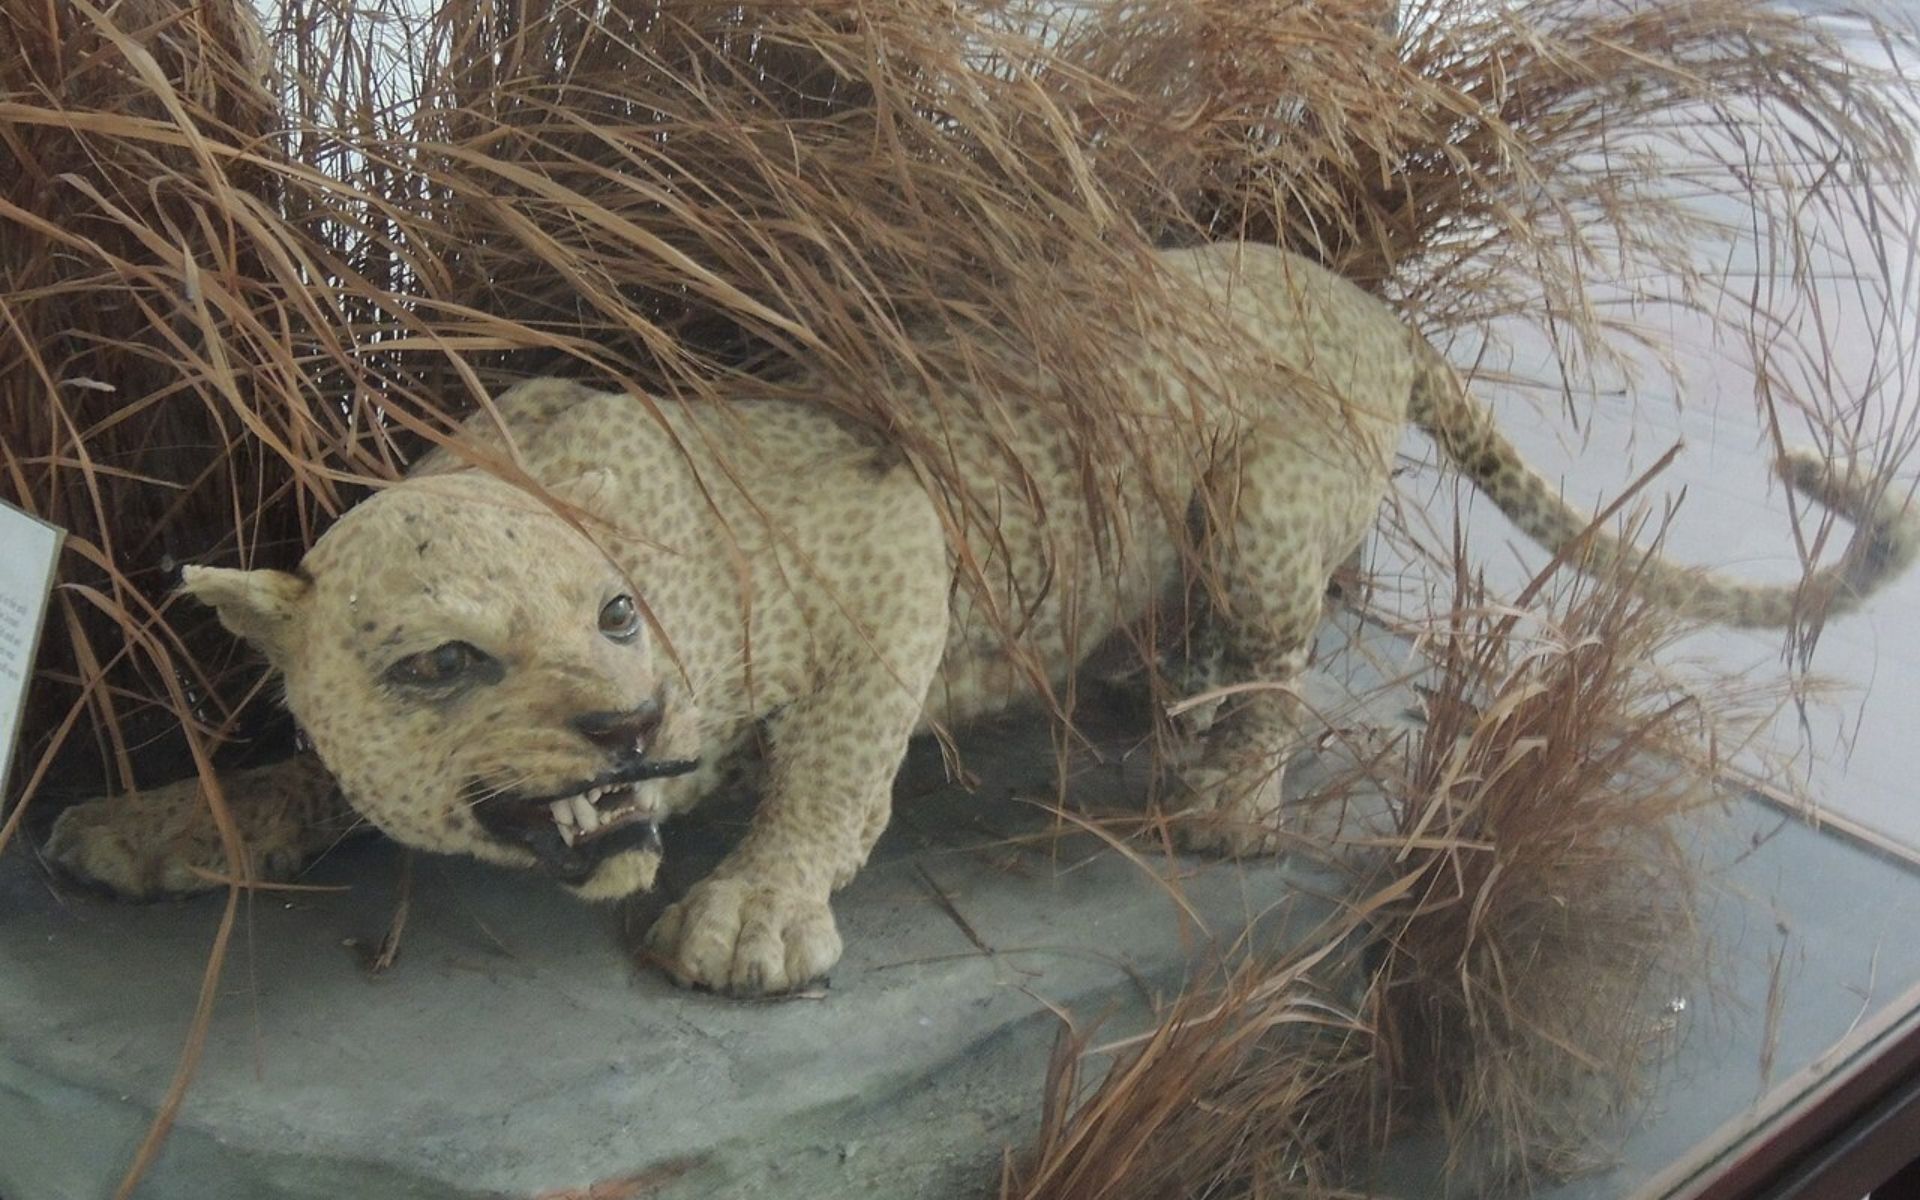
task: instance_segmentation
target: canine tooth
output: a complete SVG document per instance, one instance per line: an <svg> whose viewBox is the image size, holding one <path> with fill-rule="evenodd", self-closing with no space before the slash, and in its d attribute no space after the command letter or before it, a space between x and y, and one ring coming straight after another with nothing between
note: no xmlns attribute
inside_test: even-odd
<svg viewBox="0 0 1920 1200"><path fill-rule="evenodd" d="M574 824L574 812L567 800L556 800L550 804L550 811L555 823L564 830Z"/></svg>
<svg viewBox="0 0 1920 1200"><path fill-rule="evenodd" d="M572 797L571 803L575 824L584 832L592 832L599 827L599 815L592 802L586 795Z"/></svg>
<svg viewBox="0 0 1920 1200"><path fill-rule="evenodd" d="M573 847L579 834L572 825L557 825L558 831L564 842L569 847Z"/></svg>

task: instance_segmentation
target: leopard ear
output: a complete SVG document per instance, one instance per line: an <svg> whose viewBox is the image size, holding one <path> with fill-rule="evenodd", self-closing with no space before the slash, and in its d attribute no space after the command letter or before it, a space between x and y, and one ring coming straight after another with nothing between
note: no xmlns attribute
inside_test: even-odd
<svg viewBox="0 0 1920 1200"><path fill-rule="evenodd" d="M293 647L298 623L311 584L303 578L276 570L242 570L188 566L183 569L181 591L214 608L224 626L259 649L274 667L283 670Z"/></svg>

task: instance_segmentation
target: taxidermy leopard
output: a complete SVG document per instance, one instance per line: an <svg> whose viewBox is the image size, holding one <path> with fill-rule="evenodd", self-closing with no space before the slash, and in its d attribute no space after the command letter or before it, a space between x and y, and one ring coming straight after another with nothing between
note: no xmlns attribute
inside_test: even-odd
<svg viewBox="0 0 1920 1200"><path fill-rule="evenodd" d="M768 399L682 406L545 378L515 386L468 426L466 443L519 463L549 500L438 449L409 476L346 513L293 572L187 568L183 586L267 657L317 755L226 780L224 789L260 876L285 876L333 840L338 802L404 844L545 871L587 900L614 900L651 886L659 860L658 822L691 806L751 749L762 766L761 798L748 832L715 871L664 912L649 935L651 950L678 981L746 995L780 992L822 976L842 954L829 897L858 871L889 818L890 788L911 736L995 711L1035 687L1031 662L1058 685L1104 636L1139 620L1191 567L1179 547L1202 544L1213 582L1194 622L1215 685L1288 682L1303 669L1331 570L1355 551L1374 522L1406 423L1413 421L1530 536L1590 567L1635 553L1595 530L1519 459L1441 356L1375 298L1313 263L1265 246L1226 244L1157 254L1174 307L1112 371L1157 453L1141 460L1139 488L1118 488L1120 551L1090 547L1092 515L1057 420L1017 403L942 409L953 461L994 496L992 530L973 532L906 453L823 406ZM1681 613L1741 625L1785 625L1811 594L1844 611L1913 560L1920 539L1908 514L1876 501L1849 469L1796 453L1781 467L1792 485L1858 524L1848 555L1801 588L1744 586L1653 559L1633 569L1641 592ZM1170 811L1190 846L1243 855L1273 849L1279 829L1282 755L1295 741L1299 706L1288 688L1242 688L1178 752ZM63 868L134 898L202 890L227 859L192 781L123 800L93 802L61 814L48 849ZM1245 351L1227 355L1191 330L1205 326ZM1055 471L1007 469L1006 447Z"/></svg>

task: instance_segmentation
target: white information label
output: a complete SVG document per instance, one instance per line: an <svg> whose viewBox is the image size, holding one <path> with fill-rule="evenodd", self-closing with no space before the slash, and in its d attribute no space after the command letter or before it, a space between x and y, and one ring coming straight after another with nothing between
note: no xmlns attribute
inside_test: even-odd
<svg viewBox="0 0 1920 1200"><path fill-rule="evenodd" d="M0 501L0 799L5 796L36 651L49 602L59 551L65 532Z"/></svg>

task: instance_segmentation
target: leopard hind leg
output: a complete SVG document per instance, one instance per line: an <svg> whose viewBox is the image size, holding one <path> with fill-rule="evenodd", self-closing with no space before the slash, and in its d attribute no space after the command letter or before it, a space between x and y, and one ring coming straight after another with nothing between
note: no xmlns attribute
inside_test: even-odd
<svg viewBox="0 0 1920 1200"><path fill-rule="evenodd" d="M1214 697L1182 714L1186 726L1177 728L1176 791L1184 812L1178 832L1183 845L1191 849L1238 856L1271 853L1281 846L1282 782L1287 759L1299 746L1302 708L1296 690L1322 609L1320 580L1301 588L1277 578L1270 581L1274 590L1262 596L1237 588L1232 609L1210 603L1194 633L1197 659L1185 674L1191 697ZM1317 555L1305 566L1318 568Z"/></svg>
<svg viewBox="0 0 1920 1200"><path fill-rule="evenodd" d="M1349 556L1369 524L1385 470L1336 450L1314 455L1282 436L1243 445L1231 472L1217 472L1204 497L1205 560L1213 574L1188 639L1192 655L1183 685L1189 698L1212 696L1176 720L1173 791L1180 839L1188 848L1237 855L1272 853L1282 847L1282 780L1287 759L1301 748L1303 707L1297 689L1321 620L1331 566Z"/></svg>
<svg viewBox="0 0 1920 1200"><path fill-rule="evenodd" d="M198 777L189 779L128 795L85 802L66 809L55 821L42 849L47 861L68 877L126 900L142 901L185 896L217 888L234 870ZM220 775L231 818L249 857L250 874L258 881L290 880L312 860L363 826L341 797L336 783L315 754L305 751L280 762Z"/></svg>

